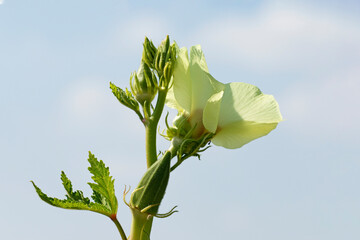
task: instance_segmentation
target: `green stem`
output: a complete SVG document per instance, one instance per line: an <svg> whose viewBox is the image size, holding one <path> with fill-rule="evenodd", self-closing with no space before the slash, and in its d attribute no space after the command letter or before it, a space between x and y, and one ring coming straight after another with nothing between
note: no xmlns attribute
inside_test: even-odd
<svg viewBox="0 0 360 240"><path fill-rule="evenodd" d="M157 131L157 124L153 124L155 123L150 119L145 126L145 138L146 154L147 168L151 167L152 164L156 162L157 158L156 139Z"/></svg>
<svg viewBox="0 0 360 240"><path fill-rule="evenodd" d="M141 240L150 240L150 235L152 227L153 219L155 218L153 218L149 219L145 224L144 227L143 232L147 234L143 234Z"/></svg>
<svg viewBox="0 0 360 240"><path fill-rule="evenodd" d="M141 240L150 240L150 235L152 227L153 219L153 217L146 222L142 231L147 234L143 234L141 237ZM175 146L172 144L168 151L170 151L171 155L171 160L175 155L176 157L176 153L180 145Z"/></svg>
<svg viewBox="0 0 360 240"><path fill-rule="evenodd" d="M142 115L139 111L135 111L135 112L139 118L141 122L142 120L143 122L144 117Z"/></svg>
<svg viewBox="0 0 360 240"><path fill-rule="evenodd" d="M111 219L115 224L121 236L122 240L127 240L126 234L125 233L121 225L117 219L116 216L115 218L111 218Z"/></svg>
<svg viewBox="0 0 360 240"><path fill-rule="evenodd" d="M158 98L157 101L156 106L153 113L151 117L147 119L147 121L145 124L146 131L145 129L146 152L147 168L151 167L151 165L157 161L157 148L156 146L157 128L165 103L165 101L167 93L167 89L165 90L159 90Z"/></svg>
<svg viewBox="0 0 360 240"><path fill-rule="evenodd" d="M159 91L156 105L151 117L150 117L145 124L145 135L146 154L147 168L150 168L157 160L157 149L156 145L157 129L158 124L162 113L164 108L167 93L168 89L160 89ZM146 240L150 239L150 233L152 228L153 218L146 222L144 227L142 231L148 233L142 235L141 240Z"/></svg>
<svg viewBox="0 0 360 240"><path fill-rule="evenodd" d="M148 119L150 118L151 114L151 102L145 101L143 106L143 110L145 118Z"/></svg>
<svg viewBox="0 0 360 240"><path fill-rule="evenodd" d="M177 168L183 161L181 160L182 161L178 161L170 168L170 172L171 172Z"/></svg>
<svg viewBox="0 0 360 240"><path fill-rule="evenodd" d="M155 109L154 110L152 117L156 120L156 125L157 125L163 111L163 110L165 103L166 97L168 90L169 89L161 89L160 91L159 89L158 97Z"/></svg>
<svg viewBox="0 0 360 240"><path fill-rule="evenodd" d="M131 232L129 238L129 240L133 240L150 239L149 235L150 233L145 232L145 226L148 221L149 223L149 220L147 218L147 214L142 213L138 210L132 210L133 215L131 227Z"/></svg>

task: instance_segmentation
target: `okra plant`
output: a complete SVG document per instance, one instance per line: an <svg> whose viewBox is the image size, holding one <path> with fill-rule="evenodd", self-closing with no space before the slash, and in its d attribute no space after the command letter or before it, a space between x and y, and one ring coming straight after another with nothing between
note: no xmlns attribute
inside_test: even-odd
<svg viewBox="0 0 360 240"><path fill-rule="evenodd" d="M130 189L125 189L123 196L124 203L130 208L132 215L132 222L130 231L127 235L117 218L118 200L115 195L114 180L105 164L90 152L88 160L90 164L89 170L92 175L93 182L89 184L93 192L91 198L84 196L82 191L73 190L72 184L63 171L60 176L67 194L65 199L61 199L49 197L41 191L39 187L32 182L39 197L44 201L53 206L68 209L88 210L102 214L110 218L115 224L120 234L122 240L149 240L154 217L166 218L176 212L175 208L166 213L159 214L158 210L165 193L171 173L188 158L197 157L208 148L210 143L230 149L239 148L255 139L266 135L273 130L282 119L278 104L273 96L264 94L256 87L250 84L239 82L224 84L216 80L209 72L204 55L199 45L190 48L190 55L186 48L180 48L174 43L170 44L169 36L157 47L149 39L145 38L140 66L137 72L132 73L130 77L130 90L120 88L110 82L110 89L121 104L133 111L139 118L145 129L146 145L145 143L147 171L143 175L136 188L130 193ZM156 143L159 121L166 105L177 110L178 114L170 125L166 116L166 131L161 135L169 141L169 148L159 155Z"/></svg>

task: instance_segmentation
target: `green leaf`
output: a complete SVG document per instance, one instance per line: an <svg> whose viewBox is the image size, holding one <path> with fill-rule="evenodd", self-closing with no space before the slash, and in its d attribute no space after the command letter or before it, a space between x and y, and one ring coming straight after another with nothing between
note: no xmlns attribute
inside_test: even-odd
<svg viewBox="0 0 360 240"><path fill-rule="evenodd" d="M114 84L110 82L110 88L115 97L117 98L120 103L129 108L133 110L137 113L141 113L139 111L139 105L135 98L129 90L127 89L124 90L118 87Z"/></svg>
<svg viewBox="0 0 360 240"><path fill-rule="evenodd" d="M88 183L92 189L93 193L92 197L95 202L100 203L107 207L112 213L116 213L118 205L117 199L115 195L114 184L114 179L110 175L109 168L105 166L102 160L98 161L93 154L89 153L89 158L88 160L91 166L87 169L93 174L92 178L95 183Z"/></svg>
<svg viewBox="0 0 360 240"><path fill-rule="evenodd" d="M62 171L61 175L61 179L64 187L67 193L68 193L66 196L68 200L74 200L72 201L82 202L88 204L90 203L90 199L83 196L83 192L78 190L74 192L73 193L72 184L70 180L69 180L63 171Z"/></svg>
<svg viewBox="0 0 360 240"><path fill-rule="evenodd" d="M37 193L42 200L51 205L57 207L68 209L86 210L96 212L107 216L112 217L116 216L118 205L117 200L115 194L114 185L114 181L110 175L109 168L100 160L99 162L94 155L89 152L89 158L88 160L90 164L89 171L93 174L92 178L95 183L89 183L90 187L92 188L93 192L92 196L93 202L87 197L84 197L83 192L78 190L73 191L73 187L71 182L64 172L61 173L61 177L62 183L67 193L66 195L66 199L60 199L47 196L33 181L31 181Z"/></svg>

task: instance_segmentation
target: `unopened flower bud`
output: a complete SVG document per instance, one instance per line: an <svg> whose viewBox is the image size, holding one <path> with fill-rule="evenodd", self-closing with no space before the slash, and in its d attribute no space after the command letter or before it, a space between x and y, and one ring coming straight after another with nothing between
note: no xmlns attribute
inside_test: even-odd
<svg viewBox="0 0 360 240"><path fill-rule="evenodd" d="M156 56L157 50L157 49L151 41L146 37L145 36L145 40L143 44L143 48L142 61L144 61L149 67L154 68L154 60Z"/></svg>
<svg viewBox="0 0 360 240"><path fill-rule="evenodd" d="M166 63L164 69L164 76L166 83L169 83L171 79L173 72L174 67L172 66L174 66L173 62L170 61Z"/></svg>
<svg viewBox="0 0 360 240"><path fill-rule="evenodd" d="M163 73L166 62L168 61L171 55L170 51L169 53L170 43L169 36L167 36L165 40L163 40L158 48L155 58L155 64L154 66L158 73L162 74Z"/></svg>
<svg viewBox="0 0 360 240"><path fill-rule="evenodd" d="M138 71L137 73L133 73L130 78L130 84L131 90L137 101L142 105L144 105L145 101L150 102L153 100L157 92L157 80L155 74L151 71L149 67L146 63L142 61Z"/></svg>

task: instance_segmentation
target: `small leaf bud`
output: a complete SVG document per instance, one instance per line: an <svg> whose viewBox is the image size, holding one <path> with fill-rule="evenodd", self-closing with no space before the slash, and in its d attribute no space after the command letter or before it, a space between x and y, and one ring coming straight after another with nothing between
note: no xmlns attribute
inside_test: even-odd
<svg viewBox="0 0 360 240"><path fill-rule="evenodd" d="M114 84L110 82L110 87L114 95L118 100L121 103L125 106L137 112L139 111L139 105L132 94L127 90L129 89L125 89L125 91L118 87Z"/></svg>

